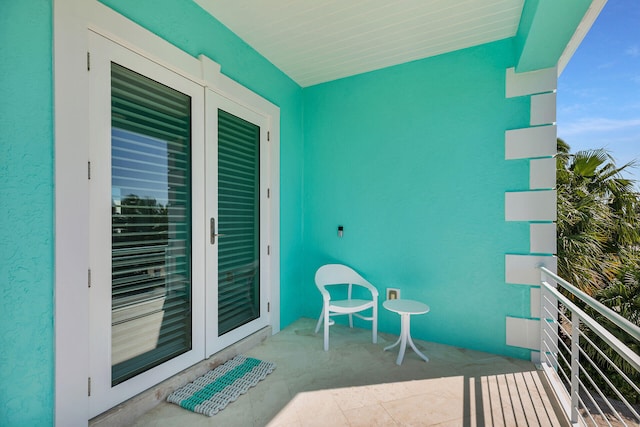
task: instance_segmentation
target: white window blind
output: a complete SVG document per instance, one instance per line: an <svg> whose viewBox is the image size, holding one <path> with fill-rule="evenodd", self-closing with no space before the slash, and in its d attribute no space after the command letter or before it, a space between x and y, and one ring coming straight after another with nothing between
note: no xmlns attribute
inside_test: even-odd
<svg viewBox="0 0 640 427"><path fill-rule="evenodd" d="M111 74L112 130L112 370L112 385L117 384L189 350L191 345L191 100L189 96L116 64L112 64Z"/></svg>
<svg viewBox="0 0 640 427"><path fill-rule="evenodd" d="M260 200L259 196L260 182L260 128L254 124L219 109L218 116L218 201L219 233L224 235L219 239L218 256L218 329L220 335L260 317L260 277L259 270L260 248Z"/></svg>

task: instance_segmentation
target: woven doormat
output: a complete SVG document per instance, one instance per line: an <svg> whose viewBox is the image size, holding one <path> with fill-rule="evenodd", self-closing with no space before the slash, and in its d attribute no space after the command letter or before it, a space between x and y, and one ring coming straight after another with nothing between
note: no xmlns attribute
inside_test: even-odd
<svg viewBox="0 0 640 427"><path fill-rule="evenodd" d="M210 371L193 382L175 391L168 396L167 400L191 411L209 416L213 416L248 390L262 380L276 368L275 364L242 355L238 355L233 359Z"/></svg>

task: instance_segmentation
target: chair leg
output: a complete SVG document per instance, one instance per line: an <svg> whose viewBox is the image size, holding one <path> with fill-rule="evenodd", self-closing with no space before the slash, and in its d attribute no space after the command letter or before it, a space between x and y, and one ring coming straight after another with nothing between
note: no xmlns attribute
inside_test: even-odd
<svg viewBox="0 0 640 427"><path fill-rule="evenodd" d="M328 351L329 345L329 328L330 324L329 319L329 310L324 310L324 351Z"/></svg>
<svg viewBox="0 0 640 427"><path fill-rule="evenodd" d="M377 303L375 304L373 308L372 331L373 339L373 343L376 344L377 342Z"/></svg>
<svg viewBox="0 0 640 427"><path fill-rule="evenodd" d="M320 315L315 329L315 333L317 334L319 330L321 324L324 318L324 306L323 308Z"/></svg>
<svg viewBox="0 0 640 427"><path fill-rule="evenodd" d="M351 314L347 315L349 316L349 322L350 328L353 328L353 315Z"/></svg>

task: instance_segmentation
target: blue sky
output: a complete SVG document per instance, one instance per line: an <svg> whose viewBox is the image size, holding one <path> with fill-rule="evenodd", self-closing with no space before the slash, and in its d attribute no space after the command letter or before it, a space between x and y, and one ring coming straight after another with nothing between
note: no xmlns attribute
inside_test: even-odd
<svg viewBox="0 0 640 427"><path fill-rule="evenodd" d="M572 152L586 149L605 148L613 155L618 166L638 158L639 163L627 176L640 181L640 0L609 0L589 32L559 78L557 96L557 114L558 136L570 144Z"/></svg>

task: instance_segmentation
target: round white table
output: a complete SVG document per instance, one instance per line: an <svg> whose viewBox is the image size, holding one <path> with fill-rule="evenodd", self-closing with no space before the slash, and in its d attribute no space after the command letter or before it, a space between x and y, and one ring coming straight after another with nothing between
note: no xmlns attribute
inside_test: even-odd
<svg viewBox="0 0 640 427"><path fill-rule="evenodd" d="M398 313L401 317L401 332L399 338L394 344L384 348L384 351L388 350L400 344L400 348L396 364L401 365L404 356L407 343L408 342L412 349L423 359L427 362L429 361L428 357L417 349L410 335L410 316L413 314L423 314L429 312L430 309L428 305L417 301L404 299L392 299L383 302L383 307L390 311Z"/></svg>

